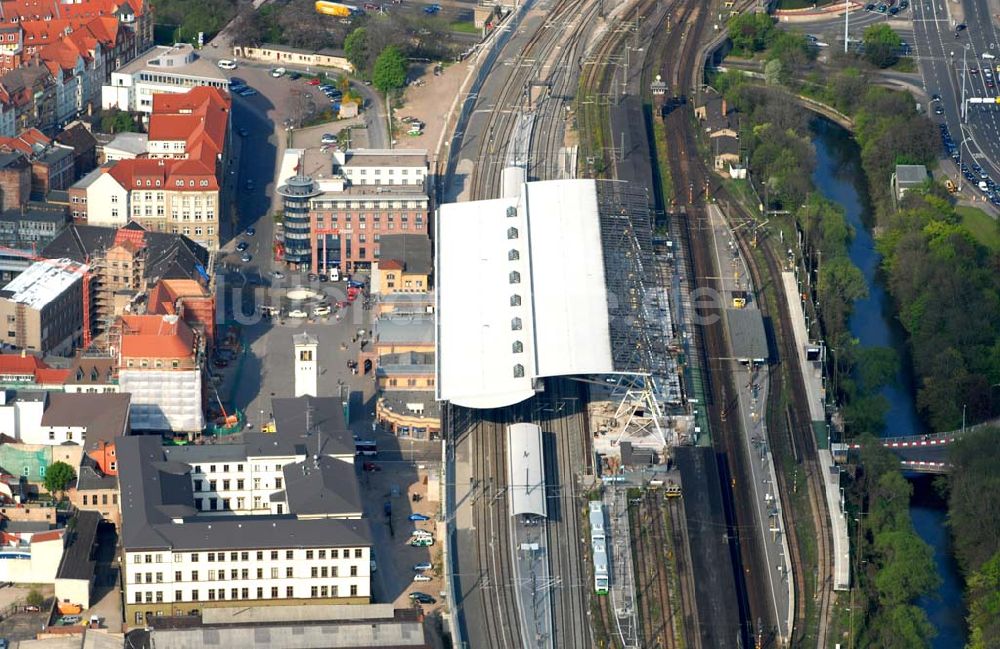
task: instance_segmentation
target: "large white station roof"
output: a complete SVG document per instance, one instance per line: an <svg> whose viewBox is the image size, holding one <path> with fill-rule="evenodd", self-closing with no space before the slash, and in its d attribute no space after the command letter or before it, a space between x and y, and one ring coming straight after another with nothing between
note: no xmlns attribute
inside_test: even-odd
<svg viewBox="0 0 1000 649"><path fill-rule="evenodd" d="M438 398L470 408L500 407L517 403L533 395L535 378L613 372L613 365L596 184L593 180L557 180L523 183L518 197L441 205L437 222L437 307Z"/></svg>

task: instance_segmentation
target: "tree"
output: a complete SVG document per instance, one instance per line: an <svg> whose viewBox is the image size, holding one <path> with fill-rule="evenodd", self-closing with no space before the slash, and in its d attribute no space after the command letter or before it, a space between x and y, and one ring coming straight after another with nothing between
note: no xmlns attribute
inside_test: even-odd
<svg viewBox="0 0 1000 649"><path fill-rule="evenodd" d="M867 394L874 394L884 386L894 383L897 375L899 359L895 350L889 347L871 347L858 350L858 374L862 387Z"/></svg>
<svg viewBox="0 0 1000 649"><path fill-rule="evenodd" d="M31 589L26 597L26 603L30 606L41 607L44 603L45 599L41 592L36 589Z"/></svg>
<svg viewBox="0 0 1000 649"><path fill-rule="evenodd" d="M770 42L774 32L775 20L766 13L748 12L750 13L741 13L731 19L728 24L728 34L733 44L734 49L747 53L764 50Z"/></svg>
<svg viewBox="0 0 1000 649"><path fill-rule="evenodd" d="M125 132L139 132L138 126L130 113L116 109L110 109L102 114L101 121L101 131L105 133L115 134Z"/></svg>
<svg viewBox="0 0 1000 649"><path fill-rule="evenodd" d="M51 494L62 494L76 478L76 473L72 466L64 462L58 461L52 464L47 468L44 479L44 488Z"/></svg>
<svg viewBox="0 0 1000 649"><path fill-rule="evenodd" d="M385 94L404 85L406 77L406 61L401 51L395 45L390 45L381 52L375 62L372 81L375 87Z"/></svg>
<svg viewBox="0 0 1000 649"><path fill-rule="evenodd" d="M353 65L357 73L364 75L369 71L370 63L370 53L368 45L368 28L360 27L350 33L344 41L344 49L346 57Z"/></svg>
<svg viewBox="0 0 1000 649"><path fill-rule="evenodd" d="M994 646L996 641L1000 636L1000 552L998 552L968 579L969 619L970 636L969 649L987 649Z"/></svg>
<svg viewBox="0 0 1000 649"><path fill-rule="evenodd" d="M901 38L890 26L884 23L878 23L865 29L863 36L865 58L873 65L880 68L886 68L895 64L898 60L898 51L902 44Z"/></svg>

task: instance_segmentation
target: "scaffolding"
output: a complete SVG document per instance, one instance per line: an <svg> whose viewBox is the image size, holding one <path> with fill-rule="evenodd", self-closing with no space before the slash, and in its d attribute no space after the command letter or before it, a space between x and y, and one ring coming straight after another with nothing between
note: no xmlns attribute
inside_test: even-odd
<svg viewBox="0 0 1000 649"><path fill-rule="evenodd" d="M637 440L648 439L662 448L667 445L665 420L660 403L674 401L679 392L675 358L670 346L672 327L666 293L659 285L659 270L654 252L652 220L648 190L625 181L597 181L597 191L609 316L610 335L614 368L619 375L612 396L619 404L615 419L621 422L617 438Z"/></svg>

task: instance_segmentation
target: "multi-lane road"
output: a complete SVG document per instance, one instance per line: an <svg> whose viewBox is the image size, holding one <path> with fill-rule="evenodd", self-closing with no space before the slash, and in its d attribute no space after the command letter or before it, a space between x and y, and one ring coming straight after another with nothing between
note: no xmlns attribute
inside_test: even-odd
<svg viewBox="0 0 1000 649"><path fill-rule="evenodd" d="M998 60L984 57L1000 56L1000 37L989 9L989 0L965 0L961 3L944 0L919 0L913 4L913 29L914 47L928 96L940 95L944 115L939 117L948 127L957 144L962 145L963 161L977 162L989 171L994 178L1000 177L1000 106L993 104L969 104L967 118L963 121L961 107L963 92L967 98L992 98L1000 95L983 70L993 67L995 80ZM958 24L965 24L968 28L955 32Z"/></svg>

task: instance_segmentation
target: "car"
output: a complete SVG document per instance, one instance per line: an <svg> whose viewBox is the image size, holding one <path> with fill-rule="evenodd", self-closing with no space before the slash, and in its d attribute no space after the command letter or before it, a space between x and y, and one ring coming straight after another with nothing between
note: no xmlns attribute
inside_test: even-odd
<svg viewBox="0 0 1000 649"><path fill-rule="evenodd" d="M326 316L330 315L332 311L331 307L327 306L318 306L313 309L313 315L317 317Z"/></svg>
<svg viewBox="0 0 1000 649"><path fill-rule="evenodd" d="M270 273L271 277L275 279L282 279L285 277L283 273L277 270L272 270Z"/></svg>
<svg viewBox="0 0 1000 649"><path fill-rule="evenodd" d="M225 59L221 59L217 62L217 66L221 69L228 70L236 70L237 66L236 62L231 60Z"/></svg>
<svg viewBox="0 0 1000 649"><path fill-rule="evenodd" d="M988 79L985 82L986 87L992 89L996 86L993 81Z"/></svg>
<svg viewBox="0 0 1000 649"><path fill-rule="evenodd" d="M944 113L944 109L940 106L936 106L934 110L934 114L939 115L943 115Z"/></svg>
<svg viewBox="0 0 1000 649"><path fill-rule="evenodd" d="M248 236L253 237L254 236L256 232L254 227L248 227L244 232L246 236Z"/></svg>
<svg viewBox="0 0 1000 649"><path fill-rule="evenodd" d="M428 575L422 574L417 574L413 576L413 582L428 582L433 579Z"/></svg>
<svg viewBox="0 0 1000 649"><path fill-rule="evenodd" d="M931 95L930 101L933 102L939 102L941 101L941 97L940 95L935 93Z"/></svg>
<svg viewBox="0 0 1000 649"><path fill-rule="evenodd" d="M242 127L238 129L238 134L242 137L246 137L249 135L249 131L245 128Z"/></svg>
<svg viewBox="0 0 1000 649"><path fill-rule="evenodd" d="M218 368L222 369L227 367L229 363L226 359L217 358L213 360L213 365Z"/></svg>
<svg viewBox="0 0 1000 649"><path fill-rule="evenodd" d="M318 281L318 275L314 273L311 272L307 274L307 281L312 282Z"/></svg>
<svg viewBox="0 0 1000 649"><path fill-rule="evenodd" d="M979 69L975 66L970 66L968 70L970 75L971 74L977 74L979 73Z"/></svg>
<svg viewBox="0 0 1000 649"><path fill-rule="evenodd" d="M79 623L82 619L80 615L69 615L63 616L60 620L60 624L67 625L73 625Z"/></svg>
<svg viewBox="0 0 1000 649"><path fill-rule="evenodd" d="M242 241L236 246L236 250L242 252L248 249L248 243L244 241Z"/></svg>
<svg viewBox="0 0 1000 649"><path fill-rule="evenodd" d="M251 262L253 256L248 253L244 253L241 258L242 263L247 263Z"/></svg>
<svg viewBox="0 0 1000 649"><path fill-rule="evenodd" d="M960 32L966 30L967 28L967 24L963 23L960 23L955 26L956 32Z"/></svg>
<svg viewBox="0 0 1000 649"><path fill-rule="evenodd" d="M307 79L306 84L312 86L319 86L321 83L320 79L317 77Z"/></svg>
<svg viewBox="0 0 1000 649"><path fill-rule="evenodd" d="M253 190L255 185L254 181L251 179L247 179L245 183L245 186L247 190Z"/></svg>
<svg viewBox="0 0 1000 649"><path fill-rule="evenodd" d="M324 133L321 138L321 144L334 144L338 141L336 135L329 133Z"/></svg>
<svg viewBox="0 0 1000 649"><path fill-rule="evenodd" d="M302 76L300 73L293 71L288 75L290 80L298 80Z"/></svg>
<svg viewBox="0 0 1000 649"><path fill-rule="evenodd" d="M431 596L425 593L415 591L409 594L409 598L412 600L422 604L433 604L437 601Z"/></svg>
<svg viewBox="0 0 1000 649"><path fill-rule="evenodd" d="M24 611L27 612L40 612L41 608L38 606L29 604L24 607Z"/></svg>
<svg viewBox="0 0 1000 649"><path fill-rule="evenodd" d="M272 77L277 78L281 77L286 73L286 69L283 67L279 67L271 70L270 73Z"/></svg>
<svg viewBox="0 0 1000 649"><path fill-rule="evenodd" d="M422 562L414 565L412 570L419 572L432 569L433 565L429 562Z"/></svg>
<svg viewBox="0 0 1000 649"><path fill-rule="evenodd" d="M332 90L336 87L331 84L321 84L320 83L319 88L321 91Z"/></svg>
<svg viewBox="0 0 1000 649"><path fill-rule="evenodd" d="M416 522L419 521L429 521L430 517L422 514L416 513L412 513L414 514L409 515L408 520Z"/></svg>
<svg viewBox="0 0 1000 649"><path fill-rule="evenodd" d="M370 472L376 472L381 471L381 466L375 463L371 462L364 462L362 466L363 471Z"/></svg>
<svg viewBox="0 0 1000 649"><path fill-rule="evenodd" d="M408 545L415 547L428 547L433 546L434 542L434 538L414 538L408 542Z"/></svg>
<svg viewBox="0 0 1000 649"><path fill-rule="evenodd" d="M287 315L291 318L307 318L308 314L304 310L298 309L294 309L289 311Z"/></svg>

